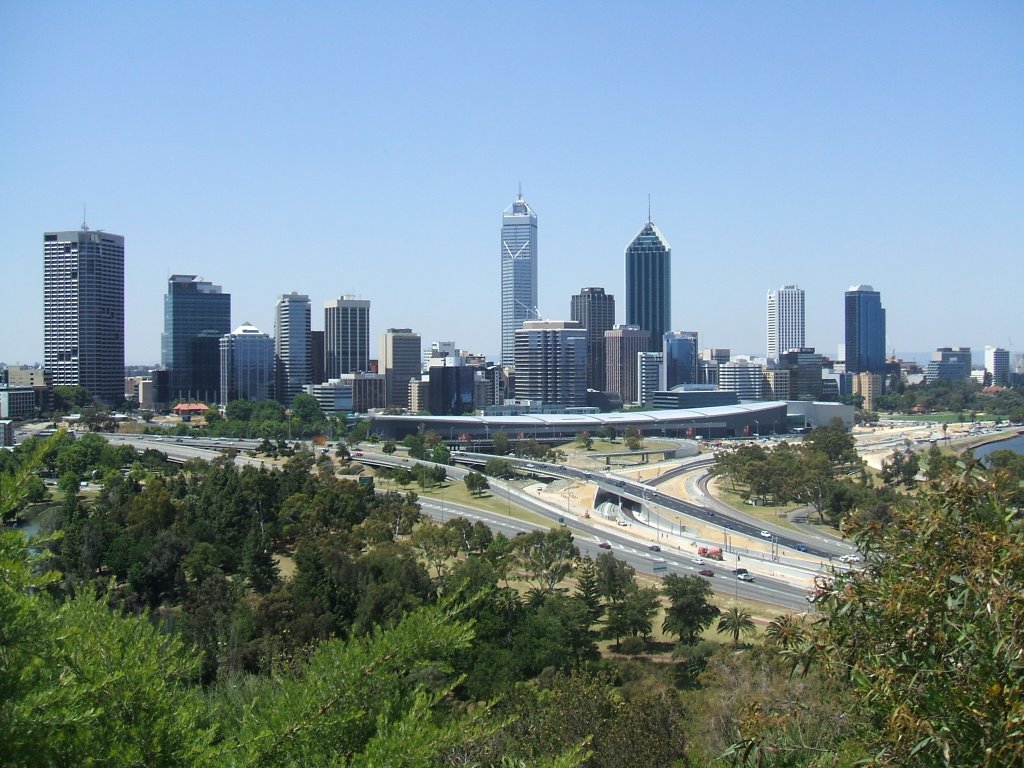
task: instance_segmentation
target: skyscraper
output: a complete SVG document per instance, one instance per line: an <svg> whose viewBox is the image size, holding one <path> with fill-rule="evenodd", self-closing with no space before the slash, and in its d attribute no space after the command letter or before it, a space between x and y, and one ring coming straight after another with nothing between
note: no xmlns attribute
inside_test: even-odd
<svg viewBox="0 0 1024 768"><path fill-rule="evenodd" d="M803 348L805 344L805 292L796 285L787 285L779 289L769 290L767 300L767 356L769 360L778 360L781 354L789 350Z"/></svg>
<svg viewBox="0 0 1024 768"><path fill-rule="evenodd" d="M1009 351L1002 348L990 346L986 346L984 352L985 369L989 376L992 385L1006 386L1008 384L1010 368L1009 362Z"/></svg>
<svg viewBox="0 0 1024 768"><path fill-rule="evenodd" d="M388 328L382 337L380 348L381 360L380 364L385 376L386 386L386 406L407 409L409 405L409 381L420 377L422 368L421 361L421 336L407 328Z"/></svg>
<svg viewBox="0 0 1024 768"><path fill-rule="evenodd" d="M273 390L275 375L275 341L250 324L245 323L229 334L222 336L219 342L220 360L220 379L221 387L220 402L225 404L233 400L247 400L260 401L270 399Z"/></svg>
<svg viewBox="0 0 1024 768"><path fill-rule="evenodd" d="M44 232L44 365L52 374L52 385L80 386L87 389L98 399L111 405L124 400L124 237L90 229L83 223L81 231Z"/></svg>
<svg viewBox="0 0 1024 768"><path fill-rule="evenodd" d="M566 407L585 406L587 402L586 383L587 361L587 337L579 323L573 321L539 320L528 321L516 333L516 370L515 393L517 399L538 401L547 405Z"/></svg>
<svg viewBox="0 0 1024 768"><path fill-rule="evenodd" d="M605 333L606 377L606 390L617 394L624 403L638 402L638 369L637 360L638 354L650 350L650 333L635 326L617 325Z"/></svg>
<svg viewBox="0 0 1024 768"><path fill-rule="evenodd" d="M671 325L671 248L656 226L649 219L625 250L626 304L626 323L651 332L651 344L656 346L650 351L660 351L661 340Z"/></svg>
<svg viewBox="0 0 1024 768"><path fill-rule="evenodd" d="M538 319L538 275L537 216L524 200L520 192L516 200L503 212L501 234L501 359L502 365L515 365L516 331L522 327L525 321Z"/></svg>
<svg viewBox="0 0 1024 768"><path fill-rule="evenodd" d="M615 323L615 300L613 295L605 293L604 289L599 287L588 287L581 290L580 294L571 296L571 319L580 323L586 331L588 348L588 360L587 385L589 389L604 391L606 387L605 354L605 343L604 334L613 328Z"/></svg>
<svg viewBox="0 0 1024 768"><path fill-rule="evenodd" d="M223 293L220 286L199 280L196 275L184 275L175 274L168 279L168 291L164 300L164 331L161 338L161 364L168 372L170 400L197 399L216 402L220 396L220 338L230 332L230 294Z"/></svg>
<svg viewBox="0 0 1024 768"><path fill-rule="evenodd" d="M286 407L290 407L296 394L304 392L306 386L312 382L312 368L311 305L309 296L293 292L278 297L275 309L275 398Z"/></svg>
<svg viewBox="0 0 1024 768"><path fill-rule="evenodd" d="M867 372L885 374L885 350L886 330L885 311L881 304L880 294L869 285L853 285L845 294L845 362L847 372L854 373Z"/></svg>
<svg viewBox="0 0 1024 768"><path fill-rule="evenodd" d="M678 385L689 384L697 384L698 356L698 332L673 331L663 335L662 362L660 381L660 389L668 390Z"/></svg>
<svg viewBox="0 0 1024 768"><path fill-rule="evenodd" d="M342 374L369 371L369 323L370 301L357 299L353 296L346 295L325 304L325 372L328 379L338 378Z"/></svg>

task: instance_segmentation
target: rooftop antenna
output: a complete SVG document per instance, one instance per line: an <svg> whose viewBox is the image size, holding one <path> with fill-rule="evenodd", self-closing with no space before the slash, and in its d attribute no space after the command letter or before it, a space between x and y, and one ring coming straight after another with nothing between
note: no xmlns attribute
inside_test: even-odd
<svg viewBox="0 0 1024 768"><path fill-rule="evenodd" d="M518 183L518 199L522 200L522 190L521 179Z"/></svg>
<svg viewBox="0 0 1024 768"><path fill-rule="evenodd" d="M83 231L87 231L89 229L86 222L86 205L83 201L83 212L82 227L81 227Z"/></svg>
<svg viewBox="0 0 1024 768"><path fill-rule="evenodd" d="M648 197L648 223L652 223L651 214L651 196L649 192Z"/></svg>

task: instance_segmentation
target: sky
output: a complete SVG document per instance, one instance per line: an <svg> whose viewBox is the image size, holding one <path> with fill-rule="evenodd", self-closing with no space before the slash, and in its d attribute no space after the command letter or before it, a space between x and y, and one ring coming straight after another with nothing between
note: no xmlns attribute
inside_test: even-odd
<svg viewBox="0 0 1024 768"><path fill-rule="evenodd" d="M0 252L4 313L0 328L0 361L28 364L42 359L42 232L79 228L83 219L126 240L126 362L159 363L163 299L170 274L197 274L232 293L232 327L248 321L272 335L275 297L293 290L310 294L314 328L323 328L323 303L345 294L371 300L371 355L388 327L411 327L427 344L443 339L496 360L500 346L500 216L520 189L539 217L539 308L542 318L568 319L571 294L596 285L616 296L618 321L625 319L623 250L651 215L672 247L672 328L699 331L701 347L728 347L736 354L765 355L766 292L789 283L806 290L807 343L832 356L843 336L843 292L854 284L870 284L883 295L890 349L911 353L958 345L1024 348L1024 4L1017 2L742 2L132 3L0 2L0 227L9 234Z"/></svg>

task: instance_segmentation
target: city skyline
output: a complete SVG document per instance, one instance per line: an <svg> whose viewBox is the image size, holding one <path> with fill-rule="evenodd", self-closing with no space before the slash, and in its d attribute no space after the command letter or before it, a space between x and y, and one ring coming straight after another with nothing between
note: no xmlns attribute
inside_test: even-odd
<svg viewBox="0 0 1024 768"><path fill-rule="evenodd" d="M496 217L519 184L543 221L538 303L541 318L564 319L567 298L587 284L623 297L622 251L648 207L674 246L672 330L698 329L705 344L754 355L763 350L763 296L771 286L798 283L806 292L807 344L832 357L843 338L842 292L852 283L874 284L885 296L889 350L924 354L942 345L1024 347L1016 293L1024 241L1024 150L1015 133L1024 118L1024 67L1015 33L1024 23L1024 8L987 4L959 7L908 3L881 13L851 5L733 9L695 6L562 8L533 7L530 40L514 42L500 31L518 22L521 8L319 8L300 14L257 8L241 18L229 8L129 9L100 2L86 13L50 6L8 5L0 12L11 41L1 56L0 98L9 109L0 138L10 150L0 160L0 219L9 235L3 258L9 310L20 321L0 333L0 358L11 364L44 361L39 232L75 228L85 202L89 226L122 233L130 244L125 266L126 361L157 363L162 285L172 273L197 273L233 294L232 321L271 329L275 297L295 287L317 305L343 294L373 300L372 338L390 327L411 327L427 341L447 339L498 360L500 280L494 253ZM67 126L39 118L76 83L119 98L99 119ZM188 251L164 233L171 228L189 233ZM118 40L117 46L93 46L97 38ZM964 265L980 271L965 281Z"/></svg>

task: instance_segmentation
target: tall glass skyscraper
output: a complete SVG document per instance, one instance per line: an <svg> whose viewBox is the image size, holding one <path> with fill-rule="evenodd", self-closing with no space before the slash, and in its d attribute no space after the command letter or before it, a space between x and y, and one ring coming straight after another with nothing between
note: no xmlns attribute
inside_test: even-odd
<svg viewBox="0 0 1024 768"><path fill-rule="evenodd" d="M792 349L799 349L805 347L805 292L796 285L788 285L781 288L769 291L767 301L767 356L769 360L778 360L782 353Z"/></svg>
<svg viewBox="0 0 1024 768"><path fill-rule="evenodd" d="M605 351L605 332L612 330L615 324L615 300L613 295L605 293L604 289L599 287L588 287L581 290L580 294L571 296L571 320L579 322L586 331L588 342L588 361L587 388L599 391L606 391Z"/></svg>
<svg viewBox="0 0 1024 768"><path fill-rule="evenodd" d="M698 332L675 331L664 334L662 351L663 359L660 382L660 389L666 391L678 385L697 383L698 358Z"/></svg>
<svg viewBox="0 0 1024 768"><path fill-rule="evenodd" d="M119 235L89 230L83 222L81 231L44 232L44 366L51 373L53 385L82 386L104 403L115 404L124 399L124 238Z"/></svg>
<svg viewBox="0 0 1024 768"><path fill-rule="evenodd" d="M854 373L867 372L885 374L885 352L886 326L885 311L881 304L880 294L869 285L853 285L845 294L845 360L847 372Z"/></svg>
<svg viewBox="0 0 1024 768"><path fill-rule="evenodd" d="M220 356L221 403L227 403L233 400L245 400L260 401L270 399L274 385L275 354L274 340L250 324L243 324L232 333L222 336L219 342Z"/></svg>
<svg viewBox="0 0 1024 768"><path fill-rule="evenodd" d="M311 304L308 295L292 292L278 297L275 309L275 398L286 407L290 407L296 394L302 393L308 384L313 383L312 367Z"/></svg>
<svg viewBox="0 0 1024 768"><path fill-rule="evenodd" d="M650 351L660 351L661 341L671 325L671 247L650 219L625 249L626 307L626 322L630 325L636 325L651 332L651 343L656 346Z"/></svg>
<svg viewBox="0 0 1024 768"><path fill-rule="evenodd" d="M515 333L526 321L538 319L538 275L537 216L524 200L520 192L516 200L503 212L501 234L501 360L502 365L513 365L515 361Z"/></svg>
<svg viewBox="0 0 1024 768"><path fill-rule="evenodd" d="M161 366L168 371L170 400L195 399L216 402L220 396L220 338L230 332L231 295L222 292L221 287L198 279L196 275L177 275L170 276L164 302L164 330L161 340Z"/></svg>

